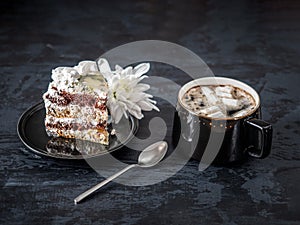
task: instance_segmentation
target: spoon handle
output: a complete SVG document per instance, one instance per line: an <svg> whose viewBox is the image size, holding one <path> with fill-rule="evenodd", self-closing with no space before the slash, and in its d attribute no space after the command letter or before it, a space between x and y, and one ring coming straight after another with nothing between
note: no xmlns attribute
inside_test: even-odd
<svg viewBox="0 0 300 225"><path fill-rule="evenodd" d="M74 199L74 203L76 204L78 203L85 198L108 183L124 173L128 170L138 165L136 164L131 164L133 165L129 165L120 171L113 175L109 177L105 180L91 188L84 192Z"/></svg>

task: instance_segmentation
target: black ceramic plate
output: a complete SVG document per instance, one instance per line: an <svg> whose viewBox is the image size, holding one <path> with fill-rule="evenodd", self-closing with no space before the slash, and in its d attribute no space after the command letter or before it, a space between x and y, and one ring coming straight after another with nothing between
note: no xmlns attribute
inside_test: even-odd
<svg viewBox="0 0 300 225"><path fill-rule="evenodd" d="M54 158L75 160L101 156L122 148L125 144L129 142L138 129L138 120L131 116L127 119L124 118L120 126L116 131L121 130L120 134L116 135L110 137L110 142L108 146L98 144L91 142L72 139L58 138L52 138L47 135L44 124L45 112L44 103L41 102L25 111L20 118L18 124L17 129L19 137L26 147L37 154Z"/></svg>

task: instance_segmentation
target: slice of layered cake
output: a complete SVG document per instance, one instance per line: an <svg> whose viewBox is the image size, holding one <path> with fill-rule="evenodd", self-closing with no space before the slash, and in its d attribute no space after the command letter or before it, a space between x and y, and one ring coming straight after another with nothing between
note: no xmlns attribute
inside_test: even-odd
<svg viewBox="0 0 300 225"><path fill-rule="evenodd" d="M90 141L106 145L109 143L109 134L107 130L108 111L106 105L107 99L108 87L105 78L100 74L94 61L83 61L74 67L59 67L53 70L52 71L52 81L49 85L47 92L43 95L46 111L45 125L47 134L50 136L58 137L73 138Z"/></svg>

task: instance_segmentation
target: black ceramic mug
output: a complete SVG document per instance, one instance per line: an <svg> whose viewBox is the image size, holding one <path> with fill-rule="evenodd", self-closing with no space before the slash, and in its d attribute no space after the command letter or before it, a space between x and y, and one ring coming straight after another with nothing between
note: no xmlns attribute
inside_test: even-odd
<svg viewBox="0 0 300 225"><path fill-rule="evenodd" d="M261 119L261 112L260 99L258 93L248 85L242 82L233 79L222 77L204 77L192 81L184 85L180 90L178 94L178 101L174 119L173 134L173 144L179 147L181 151L191 156L191 157L204 163L225 164L242 161L250 157L257 158L264 158L269 155L271 149L272 135L272 126ZM224 118L210 118L206 116L198 115L191 111L183 104L182 99L185 93L191 88L203 85L229 85L243 90L251 95L256 103L244 116Z"/></svg>

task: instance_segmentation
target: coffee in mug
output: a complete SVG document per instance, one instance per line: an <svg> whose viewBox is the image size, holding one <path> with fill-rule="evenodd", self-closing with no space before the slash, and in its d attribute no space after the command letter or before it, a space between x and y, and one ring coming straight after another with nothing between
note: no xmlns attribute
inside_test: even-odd
<svg viewBox="0 0 300 225"><path fill-rule="evenodd" d="M182 98L182 102L188 109L196 114L212 118L236 118L245 115L250 111L252 111L255 107L255 101L253 97L246 91L234 86L230 85L204 85L202 86L196 86L191 88L186 92Z"/></svg>
<svg viewBox="0 0 300 225"><path fill-rule="evenodd" d="M178 94L178 101L174 119L173 134L173 143L175 146L180 145L181 151L186 152L193 158L202 161L206 151L214 157L213 163L218 164L226 164L241 161L249 157L260 158L264 158L269 155L271 149L272 135L272 126L261 119L261 105L258 93L250 86L234 79L223 77L204 77L192 81L184 85L180 90ZM220 146L212 145L218 141L218 138L214 140L212 136L219 137Z"/></svg>

